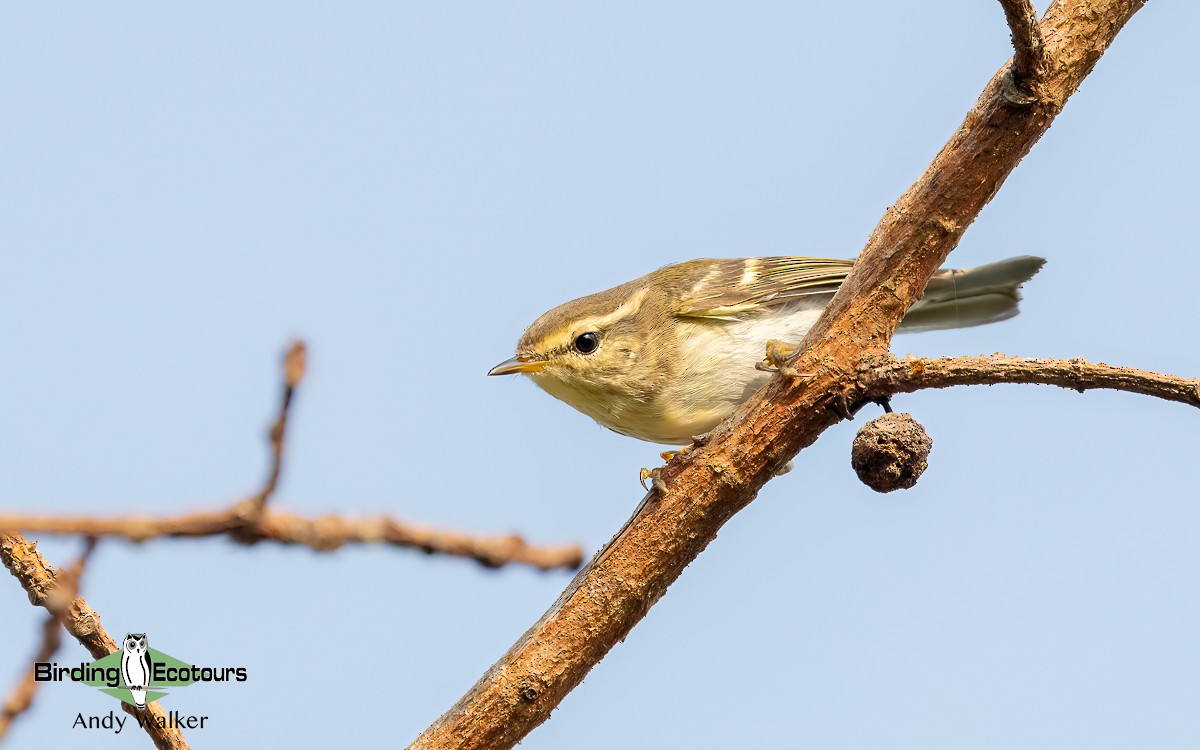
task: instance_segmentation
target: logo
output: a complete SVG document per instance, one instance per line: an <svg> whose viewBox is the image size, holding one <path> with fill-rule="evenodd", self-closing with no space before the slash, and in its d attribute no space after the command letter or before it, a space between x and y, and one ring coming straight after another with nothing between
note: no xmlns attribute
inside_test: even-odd
<svg viewBox="0 0 1200 750"><path fill-rule="evenodd" d="M190 664L150 647L146 633L125 634L120 650L87 664L82 663L73 667L60 666L58 662L39 662L35 664L34 676L36 682L77 682L93 687L138 709L139 714L145 710L147 703L159 700L174 690L201 682L246 682L247 668L238 666L202 667ZM118 733L125 720L110 713L108 717L90 717L78 716L74 725L86 728L115 728ZM168 717L170 726L188 728L198 726L191 721L200 718L199 728L208 717L182 717L173 710ZM142 725L143 719L139 716L138 723Z"/></svg>

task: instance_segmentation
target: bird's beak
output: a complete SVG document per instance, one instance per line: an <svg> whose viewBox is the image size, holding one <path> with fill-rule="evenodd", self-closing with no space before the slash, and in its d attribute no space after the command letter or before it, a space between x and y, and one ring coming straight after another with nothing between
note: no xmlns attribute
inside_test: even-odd
<svg viewBox="0 0 1200 750"><path fill-rule="evenodd" d="M518 354L518 355L495 366L486 374L490 376L525 373L533 373L541 370L550 363L546 360L537 358L527 354Z"/></svg>

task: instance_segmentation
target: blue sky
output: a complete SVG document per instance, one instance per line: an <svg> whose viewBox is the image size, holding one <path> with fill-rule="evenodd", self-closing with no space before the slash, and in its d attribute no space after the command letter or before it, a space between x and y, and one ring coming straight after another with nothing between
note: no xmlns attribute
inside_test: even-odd
<svg viewBox="0 0 1200 750"><path fill-rule="evenodd" d="M925 167L1010 50L998 2L871 2L853 4L741 3L291 3L109 6L11 5L1 10L0 345L0 508L59 513L170 513L221 506L257 488L267 467L266 433L278 396L278 360L292 336L309 342L311 370L296 401L278 506L299 512L381 513L473 532L519 531L537 542L579 541L591 553L608 539L641 499L636 473L659 449L603 430L522 380L485 378L536 315L558 303L687 258L788 254L853 257L886 208ZM848 464L855 423L834 427L726 529L623 642L522 746L530 748L797 746L852 748L1193 747L1200 743L1197 570L1197 411L1129 395L996 386L900 397L935 439L930 468L914 490L879 497L857 482ZM246 684L181 689L165 707L212 718L189 737L195 747L406 743L452 704L553 601L570 578L377 547L330 553L204 540L100 545L84 588L111 633L148 632L151 646L191 663L247 666ZM1196 331L1195 120L1194 4L1149 3L950 256L961 267L1026 253L1048 257L1015 319L992 327L898 338L896 353L1064 355L1200 376ZM50 685L11 733L10 746L124 747L149 740L69 729L77 712L106 713L114 701L84 686ZM4 690L34 650L41 615L10 580L1 625ZM65 566L79 545L47 537L40 548ZM59 660L85 658L72 642Z"/></svg>

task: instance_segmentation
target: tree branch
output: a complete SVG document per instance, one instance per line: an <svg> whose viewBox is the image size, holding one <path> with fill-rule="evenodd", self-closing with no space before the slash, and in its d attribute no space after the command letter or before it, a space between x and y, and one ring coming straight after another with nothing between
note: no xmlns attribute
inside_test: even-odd
<svg viewBox="0 0 1200 750"><path fill-rule="evenodd" d="M0 713L0 741L5 736L13 720L30 708L37 688L34 665L39 662L49 662L61 646L61 626L57 617L50 613L43 622L41 643L32 660L31 665L7 698ZM97 539L90 537L85 541L84 548L79 557L72 565L63 571L63 586L72 598L78 594L82 575L89 559L96 546Z"/></svg>
<svg viewBox="0 0 1200 750"><path fill-rule="evenodd" d="M53 616L97 659L117 651L117 645L104 629L97 614L90 608L82 597L78 597L63 573L50 566L36 549L36 545L17 533L0 531L0 561L17 579L28 595L31 603L44 608ZM167 716L156 700L146 705L142 725L160 750L187 750L189 746L178 729L166 727ZM123 710L136 717L140 714L134 706L121 702Z"/></svg>
<svg viewBox="0 0 1200 750"><path fill-rule="evenodd" d="M1186 378L1137 369L1090 362L1080 358L1068 359L1025 358L995 355L991 356L928 359L922 358L895 359L864 371L865 391L870 399L927 389L966 385L989 385L1010 383L1054 385L1079 391L1102 389L1125 391L1181 403L1200 408L1200 379Z"/></svg>
<svg viewBox="0 0 1200 750"><path fill-rule="evenodd" d="M243 526L242 505L223 511L159 518L136 516L107 518L24 515L0 515L0 529L13 529L32 534L80 535L99 537L117 537L136 542L159 538L200 537L227 535L241 543L252 544L263 541L306 546L318 551L333 551L346 544L386 543L398 547L412 548L431 554L442 554L473 559L488 567L499 567L508 564L526 564L546 571L559 568L574 570L582 563L582 551L578 545L533 546L516 534L478 536L412 525L387 516L350 520L331 515L313 518L277 511L265 511L251 527Z"/></svg>
<svg viewBox="0 0 1200 750"><path fill-rule="evenodd" d="M1004 96L1011 104L1028 105L1037 101L1037 90L1045 62L1044 41L1035 10L1030 0L1000 0L1010 29L1014 52L1010 76L1012 86L1004 90Z"/></svg>
<svg viewBox="0 0 1200 750"><path fill-rule="evenodd" d="M274 493L281 473L283 449L289 410L295 390L304 376L306 368L306 347L302 341L297 340L293 342L284 358L284 384L278 416L270 431L270 437L272 449L272 462L268 477L262 489L247 501L251 517L261 514L266 504Z"/></svg>
<svg viewBox="0 0 1200 750"><path fill-rule="evenodd" d="M42 515L0 515L0 529L12 529L33 534L82 535L92 537L118 537L137 542L155 538L202 537L225 535L246 545L266 541L289 545L304 545L318 551L333 551L346 544L386 543L398 547L414 548L427 553L472 558L487 567L500 567L507 564L526 564L543 570L579 568L584 558L579 545L533 546L516 534L481 536L411 525L387 516L354 520L328 515L314 519L265 509L280 480L289 410L306 368L306 349L303 342L295 340L284 357L282 397L277 417L270 431L272 463L262 489L225 510L159 518L134 515L113 518L57 517Z"/></svg>
<svg viewBox="0 0 1200 750"><path fill-rule="evenodd" d="M856 376L863 357L884 355L897 325L966 229L1049 125L1128 19L1141 7L1140 0L1057 0L1042 21L1047 63L1038 102L1016 108L1003 95L1008 66L993 77L962 125L926 171L879 222L853 270L804 341L792 365L793 372L814 373L810 379L792 379L781 372L710 435L704 444L679 452L657 476L656 490L647 496L628 524L576 577L548 612L452 707L413 743L411 748L508 748L537 726L602 657L630 631L729 518L752 501L759 490L782 466L839 419L829 405L866 395Z"/></svg>

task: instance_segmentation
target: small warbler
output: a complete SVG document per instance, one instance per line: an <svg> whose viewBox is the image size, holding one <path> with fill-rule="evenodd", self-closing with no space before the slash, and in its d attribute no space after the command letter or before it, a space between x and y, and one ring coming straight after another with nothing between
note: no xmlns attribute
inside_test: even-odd
<svg viewBox="0 0 1200 750"><path fill-rule="evenodd" d="M519 339L515 356L491 369L488 375L527 374L542 389L614 431L651 442L680 446L713 428L767 381L770 374L756 367L769 341L800 342L854 265L853 261L795 257L734 259L701 259L668 266L619 286L562 304L539 317ZM921 299L910 308L898 331L907 332L969 327L1003 320L1018 314L1019 287L1040 269L1045 259L1022 256L967 270L941 269L932 277Z"/></svg>

